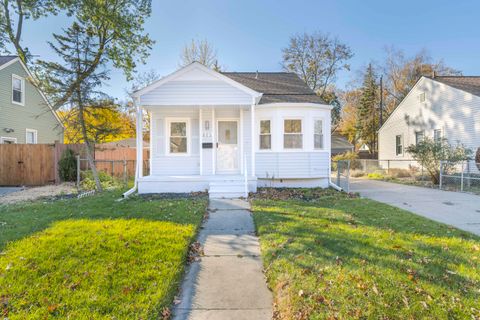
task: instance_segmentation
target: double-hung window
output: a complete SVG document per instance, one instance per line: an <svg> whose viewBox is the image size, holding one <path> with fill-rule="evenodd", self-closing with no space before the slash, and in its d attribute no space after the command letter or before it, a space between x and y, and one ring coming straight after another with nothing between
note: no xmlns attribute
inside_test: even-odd
<svg viewBox="0 0 480 320"><path fill-rule="evenodd" d="M284 149L302 149L303 147L302 121L301 119L284 119Z"/></svg>
<svg viewBox="0 0 480 320"><path fill-rule="evenodd" d="M415 133L415 139L416 145L417 145L424 140L424 131L418 131L416 132Z"/></svg>
<svg viewBox="0 0 480 320"><path fill-rule="evenodd" d="M396 151L396 155L399 156L399 155L403 155L403 136L401 135L396 135L395 141Z"/></svg>
<svg viewBox="0 0 480 320"><path fill-rule="evenodd" d="M433 135L434 141L435 142L440 142L442 139L442 133L441 129L435 129L434 132L434 137Z"/></svg>
<svg viewBox="0 0 480 320"><path fill-rule="evenodd" d="M319 119L315 119L317 120L314 120L314 149L322 149L324 148L324 144L323 125L323 121Z"/></svg>
<svg viewBox="0 0 480 320"><path fill-rule="evenodd" d="M37 144L37 134L38 134L37 130L31 129L26 129L26 143L29 144Z"/></svg>
<svg viewBox="0 0 480 320"><path fill-rule="evenodd" d="M173 154L188 154L188 121L184 120L173 120L169 122L168 130L169 138L168 145L169 145L168 149L168 153Z"/></svg>
<svg viewBox="0 0 480 320"><path fill-rule="evenodd" d="M12 75L12 103L23 105L24 105L25 87L25 82L24 78L14 75Z"/></svg>
<svg viewBox="0 0 480 320"><path fill-rule="evenodd" d="M260 124L259 149L262 150L270 150L271 148L271 121L269 120L262 120L261 119Z"/></svg>

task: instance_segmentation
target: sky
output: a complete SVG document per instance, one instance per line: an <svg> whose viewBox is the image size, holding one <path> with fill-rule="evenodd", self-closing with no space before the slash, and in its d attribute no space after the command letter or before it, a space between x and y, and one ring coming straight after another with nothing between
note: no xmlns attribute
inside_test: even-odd
<svg viewBox="0 0 480 320"><path fill-rule="evenodd" d="M410 56L425 48L434 60L443 59L446 65L462 71L464 75L480 75L480 28L478 24L478 15L480 11L480 1L462 0L415 0L388 1L366 0L295 0L152 0L152 15L147 21L145 28L155 43L146 65L139 65L138 72L154 70L163 77L178 69L182 47L193 39L207 39L217 50L219 63L229 71L281 71L282 48L288 45L289 37L297 33L321 31L337 37L352 49L354 56L350 61L351 71L340 72L335 84L342 89L355 77L355 72L372 61L381 62L385 56L385 48L391 45ZM39 58L46 60L55 58L47 43L53 33L68 25L68 20L63 17L49 17L26 25L24 43ZM105 92L118 99L124 99L128 85L121 70L111 70L111 79L102 87Z"/></svg>

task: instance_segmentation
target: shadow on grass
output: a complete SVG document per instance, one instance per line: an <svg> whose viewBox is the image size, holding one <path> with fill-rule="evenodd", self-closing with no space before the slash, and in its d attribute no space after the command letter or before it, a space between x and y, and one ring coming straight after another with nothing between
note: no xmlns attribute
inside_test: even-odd
<svg viewBox="0 0 480 320"><path fill-rule="evenodd" d="M52 202L37 201L0 207L0 252L8 242L18 240L31 234L45 229L55 222L70 219L87 219L91 220L104 219L142 219L156 221L160 221L199 226L207 206L208 199L202 195L194 197L175 199L164 197L133 197L119 201L123 191L112 191L80 199L69 199Z"/></svg>
<svg viewBox="0 0 480 320"><path fill-rule="evenodd" d="M254 207L256 226L263 242L262 249L266 265L275 264L276 260L282 259L295 268L306 272L317 271L328 266L337 272L367 272L376 277L385 277L387 273L397 285L409 287L413 290L417 287L436 288L445 293L460 295L475 300L480 299L480 294L474 290L480 280L480 261L472 260L472 246L479 243L479 237L380 203L364 199L325 200L311 201L256 201ZM474 275L457 270L460 265L474 271ZM387 280L378 278L379 282Z"/></svg>

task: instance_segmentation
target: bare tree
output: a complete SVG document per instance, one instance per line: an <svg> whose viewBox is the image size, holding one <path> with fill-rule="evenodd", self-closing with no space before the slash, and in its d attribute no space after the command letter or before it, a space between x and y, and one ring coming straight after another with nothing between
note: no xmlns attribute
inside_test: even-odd
<svg viewBox="0 0 480 320"><path fill-rule="evenodd" d="M189 64L194 62L198 62L216 71L219 71L223 68L218 64L217 51L212 44L205 39L203 40L198 40L192 39L190 43L185 45L182 51L180 58L180 66L185 66Z"/></svg>
<svg viewBox="0 0 480 320"><path fill-rule="evenodd" d="M338 38L318 32L311 34L306 33L294 35L290 39L289 46L283 49L283 60L282 65L285 70L296 73L306 82L309 87L321 96L325 93L329 85L335 81L337 73L342 69L349 70L350 66L346 62L353 57L353 53L349 47L341 42Z"/></svg>

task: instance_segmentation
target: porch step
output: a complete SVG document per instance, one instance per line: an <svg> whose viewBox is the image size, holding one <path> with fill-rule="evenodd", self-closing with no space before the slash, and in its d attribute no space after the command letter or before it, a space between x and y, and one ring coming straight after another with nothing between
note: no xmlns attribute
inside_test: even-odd
<svg viewBox="0 0 480 320"><path fill-rule="evenodd" d="M224 198L229 199L245 197L245 186L244 182L238 181L217 181L209 183L209 198L214 199Z"/></svg>

